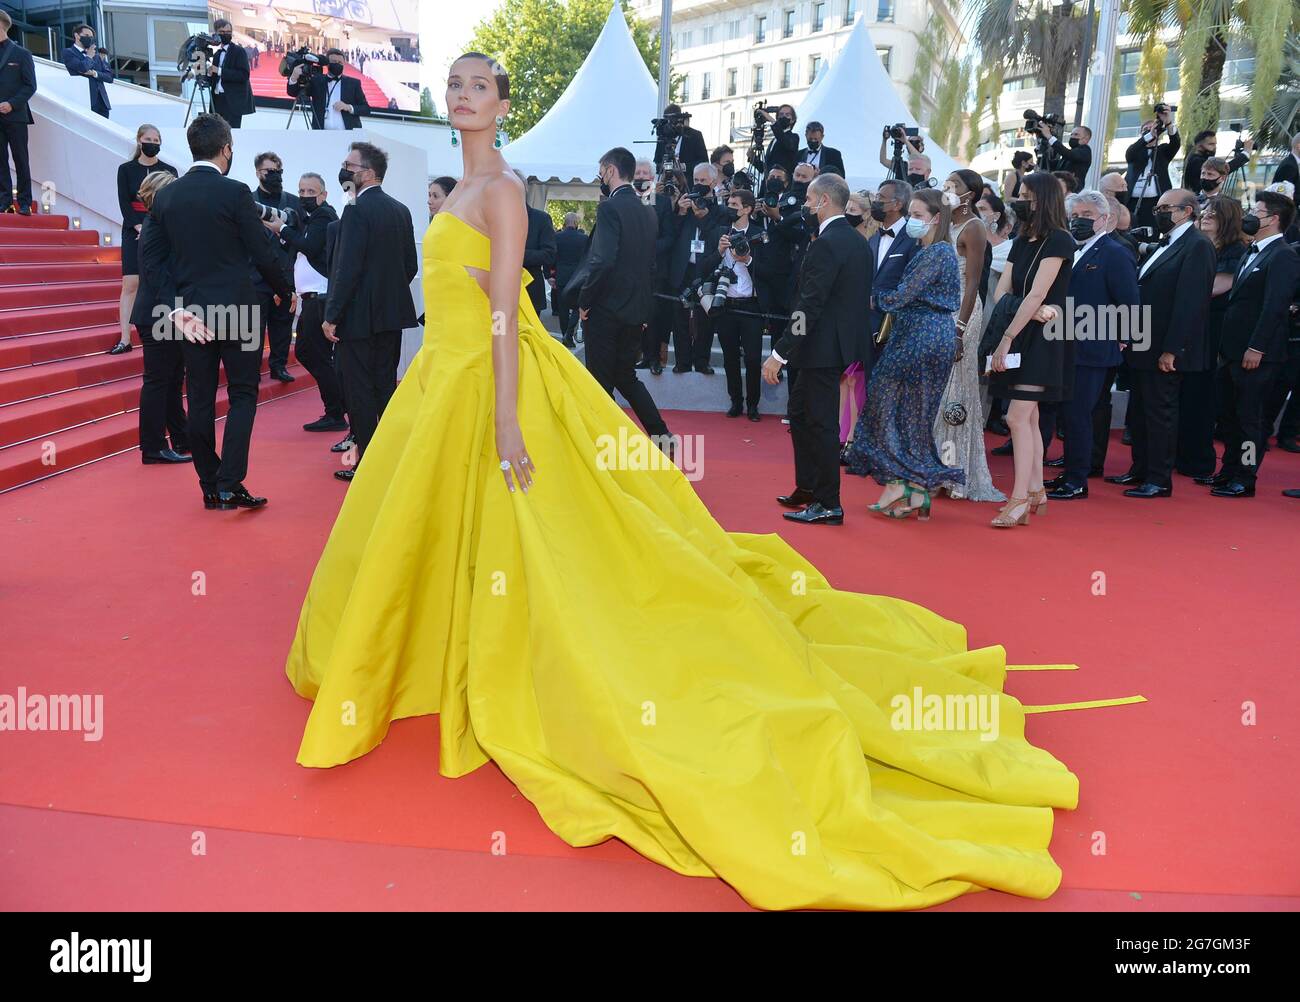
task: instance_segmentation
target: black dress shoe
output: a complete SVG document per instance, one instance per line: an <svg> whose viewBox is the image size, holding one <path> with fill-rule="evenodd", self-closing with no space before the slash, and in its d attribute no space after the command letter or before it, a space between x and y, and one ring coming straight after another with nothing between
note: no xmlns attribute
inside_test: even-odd
<svg viewBox="0 0 1300 1002"><path fill-rule="evenodd" d="M697 366L694 371L707 375L714 375L715 371L713 367L706 365L704 366Z"/></svg>
<svg viewBox="0 0 1300 1002"><path fill-rule="evenodd" d="M1300 441L1294 436L1289 437L1279 437L1277 440L1277 446L1283 450L1292 453L1300 453Z"/></svg>
<svg viewBox="0 0 1300 1002"><path fill-rule="evenodd" d="M1214 487L1223 486L1229 482L1230 477L1221 472L1206 476L1193 478L1193 482L1199 485Z"/></svg>
<svg viewBox="0 0 1300 1002"><path fill-rule="evenodd" d="M1045 481L1044 486L1044 490L1051 490L1062 487L1068 483L1066 475L1062 474L1049 481Z"/></svg>
<svg viewBox="0 0 1300 1002"><path fill-rule="evenodd" d="M107 354L115 356L130 352L134 346L129 342L119 342L106 352Z"/></svg>
<svg viewBox="0 0 1300 1002"><path fill-rule="evenodd" d="M729 418L735 418L740 416L744 409L742 403L733 402L726 413Z"/></svg>
<svg viewBox="0 0 1300 1002"><path fill-rule="evenodd" d="M563 337L562 342L563 346L570 348L576 347L576 343L572 335Z"/></svg>
<svg viewBox="0 0 1300 1002"><path fill-rule="evenodd" d="M141 460L143 465L162 464L179 464L192 462L192 456L166 448L158 452L141 454Z"/></svg>
<svg viewBox="0 0 1300 1002"><path fill-rule="evenodd" d="M1010 432L1009 427L1004 419L991 417L985 425L985 430L992 434L1000 436L1009 436Z"/></svg>
<svg viewBox="0 0 1300 1002"><path fill-rule="evenodd" d="M332 417L327 414L312 422L303 425L303 430L310 432L327 432L346 431L348 427L346 421L341 418Z"/></svg>
<svg viewBox="0 0 1300 1002"><path fill-rule="evenodd" d="M1123 491L1124 496L1143 499L1158 498L1167 498L1172 496L1172 486L1162 486L1151 483L1144 483L1139 486Z"/></svg>
<svg viewBox="0 0 1300 1002"><path fill-rule="evenodd" d="M658 361L651 363L650 371L653 376L657 376L661 375L663 371L663 367Z"/></svg>
<svg viewBox="0 0 1300 1002"><path fill-rule="evenodd" d="M351 434L339 442L331 446L331 451L335 453L343 453L349 451L355 444Z"/></svg>
<svg viewBox="0 0 1300 1002"><path fill-rule="evenodd" d="M290 374L284 366L279 366L271 369L269 374L272 378L281 382L287 383L295 381L296 377Z"/></svg>
<svg viewBox="0 0 1300 1002"><path fill-rule="evenodd" d="M747 412L748 420L752 422L759 422L761 419L760 415L757 409L752 409Z"/></svg>
<svg viewBox="0 0 1300 1002"><path fill-rule="evenodd" d="M991 450L991 454L999 456L1008 456L1013 455L1013 444L1011 440L1009 440L1002 445Z"/></svg>
<svg viewBox="0 0 1300 1002"><path fill-rule="evenodd" d="M1295 489L1285 489L1281 492L1283 496L1295 499L1300 499L1300 488Z"/></svg>
<svg viewBox="0 0 1300 1002"><path fill-rule="evenodd" d="M802 508L812 503L813 496L811 491L801 488L796 488L791 494L784 496L778 496L776 500L782 506L793 508Z"/></svg>
<svg viewBox="0 0 1300 1002"><path fill-rule="evenodd" d="M1133 484L1139 484L1143 481L1131 472L1127 472L1119 475L1104 477L1105 482L1125 486Z"/></svg>
<svg viewBox="0 0 1300 1002"><path fill-rule="evenodd" d="M639 370L645 370L651 368L651 362L647 360L643 359L634 364L634 369Z"/></svg>
<svg viewBox="0 0 1300 1002"><path fill-rule="evenodd" d="M791 521L806 524L818 524L839 525L843 524L843 511L842 507L827 508L819 503L812 503L801 510L782 513L784 518Z"/></svg>
<svg viewBox="0 0 1300 1002"><path fill-rule="evenodd" d="M1064 467L1065 463L1065 458L1062 456L1055 459L1044 460L1044 467L1059 468Z"/></svg>
<svg viewBox="0 0 1300 1002"><path fill-rule="evenodd" d="M29 203L24 203L18 206L18 214L25 216L29 216L32 215L32 210Z"/></svg>
<svg viewBox="0 0 1300 1002"><path fill-rule="evenodd" d="M1050 499L1057 500L1063 500L1086 499L1090 493L1086 484L1082 486L1068 483L1064 483L1060 485L1047 490L1046 496Z"/></svg>
<svg viewBox="0 0 1300 1002"><path fill-rule="evenodd" d="M243 485L241 484L231 491L218 491L218 498L222 504L232 504L237 507L244 508L259 508L267 505L267 498L252 496Z"/></svg>
<svg viewBox="0 0 1300 1002"><path fill-rule="evenodd" d="M689 366L674 365L672 372L678 374L685 373L689 373L691 370Z"/></svg>
<svg viewBox="0 0 1300 1002"><path fill-rule="evenodd" d="M355 473L355 468L349 469L338 470L334 472L333 476L337 479L342 481L349 482L353 480Z"/></svg>
<svg viewBox="0 0 1300 1002"><path fill-rule="evenodd" d="M209 510L235 510L239 506L231 500L223 500L221 494L216 492L205 492L203 496L205 508Z"/></svg>
<svg viewBox="0 0 1300 1002"><path fill-rule="evenodd" d="M1121 436L1121 443L1126 446L1132 446L1132 434L1126 427Z"/></svg>
<svg viewBox="0 0 1300 1002"><path fill-rule="evenodd" d="M1215 497L1254 497L1256 493L1255 485L1247 485L1237 480L1233 480L1223 485L1213 487L1210 492Z"/></svg>

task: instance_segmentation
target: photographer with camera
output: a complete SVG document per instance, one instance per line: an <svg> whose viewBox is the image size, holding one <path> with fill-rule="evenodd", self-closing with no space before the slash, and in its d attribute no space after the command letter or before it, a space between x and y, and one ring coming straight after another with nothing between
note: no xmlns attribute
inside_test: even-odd
<svg viewBox="0 0 1300 1002"><path fill-rule="evenodd" d="M788 104L782 104L774 112L769 108L757 109L755 115L756 121L760 114L772 129L773 137L768 146L764 156L764 170L769 171L774 167L781 167L788 176L792 175L798 159L799 145L799 136L793 129L798 119L794 107Z"/></svg>
<svg viewBox="0 0 1300 1002"><path fill-rule="evenodd" d="M712 376L715 371L710 364L713 337L711 325L695 301L695 291L708 274L704 267L711 248L717 246L721 221L712 190L712 168L706 161L697 165L693 175L694 185L679 197L674 218L674 243L669 257L668 284L670 292L680 297L674 308L674 373L698 372Z"/></svg>
<svg viewBox="0 0 1300 1002"><path fill-rule="evenodd" d="M80 24L74 30L75 44L66 48L61 59L70 75L88 77L89 93L92 111L106 118L110 116L111 105L108 98L106 83L114 81L114 74L105 51L96 48L94 30L90 25Z"/></svg>
<svg viewBox="0 0 1300 1002"><path fill-rule="evenodd" d="M837 173L842 177L846 175L842 155L839 150L824 145L824 128L821 122L812 121L805 127L805 138L807 146L799 152L798 158L799 162L811 164L819 173L828 168L837 168Z"/></svg>
<svg viewBox="0 0 1300 1002"><path fill-rule="evenodd" d="M689 126L690 113L683 113L678 104L670 104L665 107L661 118L653 120L657 138L654 159L656 169L663 173L672 167L664 167L665 163L680 162L688 176L693 176L696 167L709 159L708 150L701 132Z"/></svg>
<svg viewBox="0 0 1300 1002"><path fill-rule="evenodd" d="M1223 193L1217 184L1209 188L1202 188L1202 171L1207 162L1217 157L1217 135L1213 129L1202 130L1194 137L1192 150L1186 156L1181 186L1201 195L1211 196ZM1238 135L1231 160L1223 160L1225 168L1217 172L1220 184L1228 174L1244 166L1249 160L1249 155L1254 149L1253 140L1243 139ZM1240 125L1234 130L1240 132Z"/></svg>
<svg viewBox="0 0 1300 1002"><path fill-rule="evenodd" d="M935 186L931 175L931 161L924 151L924 141L917 128L907 127L903 122L883 127L879 158L880 164L890 171L889 177L907 181L914 189ZM893 145L892 156L887 155L886 147L891 141ZM908 156L902 156L905 149Z"/></svg>
<svg viewBox="0 0 1300 1002"><path fill-rule="evenodd" d="M1053 131L1047 118L1043 118L1039 123L1039 134L1046 140L1052 159L1052 167L1054 171L1067 171L1075 176L1076 182L1072 194L1082 191L1086 183L1086 177L1092 162L1092 151L1090 145L1092 134L1090 128L1080 125L1071 130L1067 145L1063 145Z"/></svg>
<svg viewBox="0 0 1300 1002"><path fill-rule="evenodd" d="M655 282L654 288L655 297L650 320L643 337L642 358L636 367L650 370L653 375L661 375L663 366L661 352L665 353L673 326L675 303L661 294L673 295L677 290L669 285L670 260L676 235L675 211L678 187L671 181L656 183L654 179L654 168L650 161L640 158L636 163L633 179L633 186L640 199L654 209L656 220Z"/></svg>
<svg viewBox="0 0 1300 1002"><path fill-rule="evenodd" d="M276 153L269 151L259 154L255 159L255 170L259 185L252 194L260 210L263 224L275 237L277 249L288 258L292 256L282 238L282 227L297 224L300 218L300 202L296 195L283 191L283 162ZM260 275L254 274L253 279L263 300L263 316L270 346L269 373L271 378L287 383L296 380L287 370L292 334L293 316L287 301L275 302L270 287L262 280Z"/></svg>
<svg viewBox="0 0 1300 1002"><path fill-rule="evenodd" d="M298 98L305 83L312 107L312 128L319 130L350 130L362 128L361 116L371 113L360 80L344 75L345 56L341 49L332 48L327 51L324 73L315 57L306 52L305 48L286 57L285 67L292 66L288 76L287 91L289 96Z"/></svg>
<svg viewBox="0 0 1300 1002"><path fill-rule="evenodd" d="M752 193L742 189L731 193L720 215L724 223L715 251L708 256L703 268L706 274L715 276L724 299L720 309L711 306L709 314L723 351L728 391L731 402L728 417L736 417L746 410L750 421L759 421L759 402L761 390L762 339L765 322L760 314L772 310L770 283L773 276L767 258L767 231L751 217L756 201ZM745 375L743 390L741 378L741 358L743 352Z"/></svg>
<svg viewBox="0 0 1300 1002"><path fill-rule="evenodd" d="M710 155L710 164L713 168L715 173L714 192L720 203L726 200L728 194L732 189L735 176L734 151L727 144L715 148Z"/></svg>
<svg viewBox="0 0 1300 1002"><path fill-rule="evenodd" d="M243 115L254 113L253 95L250 83L250 70L247 54L243 47L233 42L233 26L229 20L219 19L214 22L214 31L219 42L209 65L209 73L212 96L212 111L225 119L232 129L241 128Z"/></svg>
<svg viewBox="0 0 1300 1002"><path fill-rule="evenodd" d="M1172 117L1177 107L1160 103L1155 106L1155 117L1143 123L1139 137L1126 150L1127 171L1126 180L1129 188L1130 210L1133 227L1153 227L1155 223L1155 206L1161 195L1173 188L1169 174L1169 166L1180 147L1181 141ZM1168 134L1168 142L1159 142L1163 134Z"/></svg>

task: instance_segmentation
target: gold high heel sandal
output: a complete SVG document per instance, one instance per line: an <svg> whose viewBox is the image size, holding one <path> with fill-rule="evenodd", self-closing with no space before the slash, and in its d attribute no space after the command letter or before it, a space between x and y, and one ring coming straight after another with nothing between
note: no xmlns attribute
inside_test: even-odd
<svg viewBox="0 0 1300 1002"><path fill-rule="evenodd" d="M1032 490L1028 492L1029 513L1035 516L1045 515L1045 510L1047 503L1047 498L1045 489L1040 489L1036 491Z"/></svg>
<svg viewBox="0 0 1300 1002"><path fill-rule="evenodd" d="M1028 498L1012 498L1008 500L999 513L991 522L992 527L1005 528L1029 524L1030 503Z"/></svg>

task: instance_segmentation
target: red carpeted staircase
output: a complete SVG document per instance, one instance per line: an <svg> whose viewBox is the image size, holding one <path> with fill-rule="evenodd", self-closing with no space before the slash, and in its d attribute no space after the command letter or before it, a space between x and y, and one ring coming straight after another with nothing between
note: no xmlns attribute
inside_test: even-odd
<svg viewBox="0 0 1300 1002"><path fill-rule="evenodd" d="M101 247L99 233L71 229L68 216L0 214L0 493L138 446L138 404L143 360L141 348L113 357L106 352L118 342L118 302L121 285L120 249ZM287 385L266 378L261 385L262 401L315 385L299 365L290 365L297 380ZM224 414L228 405L222 389L217 402L218 415Z"/></svg>
<svg viewBox="0 0 1300 1002"><path fill-rule="evenodd" d="M286 79L279 74L280 55L275 53L264 53L257 68L250 70L250 84L255 98L268 98L288 100ZM373 109L384 109L388 108L388 96L378 82L371 77L363 74L349 62L345 67L345 75L359 79L368 104Z"/></svg>

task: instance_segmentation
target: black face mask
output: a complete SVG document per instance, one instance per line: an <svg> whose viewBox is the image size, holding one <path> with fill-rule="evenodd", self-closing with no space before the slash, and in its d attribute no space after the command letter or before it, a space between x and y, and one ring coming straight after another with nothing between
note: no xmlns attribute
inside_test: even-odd
<svg viewBox="0 0 1300 1002"><path fill-rule="evenodd" d="M300 195L299 200L300 211L305 215L310 215L319 207L319 203L316 198L305 198Z"/></svg>
<svg viewBox="0 0 1300 1002"><path fill-rule="evenodd" d="M920 187L926 179L923 175L915 173L908 173L907 178L908 182L914 187Z"/></svg>
<svg viewBox="0 0 1300 1002"><path fill-rule="evenodd" d="M355 172L347 167L341 167L337 178L341 186L351 185L355 188Z"/></svg>
<svg viewBox="0 0 1300 1002"><path fill-rule="evenodd" d="M721 172L723 177L729 179L733 177L735 168L733 163L727 163L721 166Z"/></svg>
<svg viewBox="0 0 1300 1002"><path fill-rule="evenodd" d="M1089 218L1075 217L1070 220L1069 227L1071 234L1077 242L1083 243L1095 235L1095 220Z"/></svg>
<svg viewBox="0 0 1300 1002"><path fill-rule="evenodd" d="M1174 227L1172 214L1172 210L1167 208L1161 209L1159 208L1154 211L1154 217L1157 230L1162 234L1168 234Z"/></svg>
<svg viewBox="0 0 1300 1002"><path fill-rule="evenodd" d="M79 37L79 41L83 48L87 48L94 44L95 40L95 36L92 34L84 34Z"/></svg>
<svg viewBox="0 0 1300 1002"><path fill-rule="evenodd" d="M1212 179L1202 177L1200 183L1201 190L1208 193L1214 191L1221 183L1221 179L1216 178Z"/></svg>
<svg viewBox="0 0 1300 1002"><path fill-rule="evenodd" d="M160 152L161 147L160 143L152 142L142 142L140 145L142 154L148 157L156 157Z"/></svg>
<svg viewBox="0 0 1300 1002"><path fill-rule="evenodd" d="M719 208L718 215L721 221L728 223L735 223L739 217L739 211L729 206L724 206Z"/></svg>
<svg viewBox="0 0 1300 1002"><path fill-rule="evenodd" d="M602 177L599 182L599 189L602 197L609 197L611 190L607 182Z"/></svg>
<svg viewBox="0 0 1300 1002"><path fill-rule="evenodd" d="M810 207L805 205L800 210L803 221L807 224L814 224L818 222L815 210Z"/></svg>
<svg viewBox="0 0 1300 1002"><path fill-rule="evenodd" d="M224 168L221 172L223 176L228 176L232 165L233 165L233 147L230 147L227 162Z"/></svg>
<svg viewBox="0 0 1300 1002"><path fill-rule="evenodd" d="M1072 148L1076 148L1080 145L1080 141L1072 136L1068 141L1069 146Z"/></svg>
<svg viewBox="0 0 1300 1002"><path fill-rule="evenodd" d="M1129 194L1126 192L1117 192L1113 195L1120 206L1127 206L1129 202Z"/></svg>
<svg viewBox="0 0 1300 1002"><path fill-rule="evenodd" d="M338 63L330 63L328 66L328 73L331 77L338 78L343 75L343 66Z"/></svg>
<svg viewBox="0 0 1300 1002"><path fill-rule="evenodd" d="M1252 214L1246 214L1242 220L1242 232L1248 236L1253 236L1257 234L1260 227L1260 221L1258 217Z"/></svg>
<svg viewBox="0 0 1300 1002"><path fill-rule="evenodd" d="M808 187L808 183L795 181L791 187L791 192L801 197L806 193Z"/></svg>
<svg viewBox="0 0 1300 1002"><path fill-rule="evenodd" d="M218 38L221 40L222 44L229 45L233 39L233 33L229 32L222 32L218 34Z"/></svg>
<svg viewBox="0 0 1300 1002"><path fill-rule="evenodd" d="M821 147L821 142L808 139L808 151L816 153Z"/></svg>
<svg viewBox="0 0 1300 1002"><path fill-rule="evenodd" d="M864 218L861 214L846 213L846 218L852 227L856 227L855 228L863 224Z"/></svg>
<svg viewBox="0 0 1300 1002"><path fill-rule="evenodd" d="M1018 219L1024 223L1028 223L1033 213L1032 208L1027 200L1015 200L1008 203L1008 207L1012 209Z"/></svg>
<svg viewBox="0 0 1300 1002"><path fill-rule="evenodd" d="M766 190L770 193L776 194L781 192L784 187L783 182L778 178L773 177L768 179L766 183Z"/></svg>
<svg viewBox="0 0 1300 1002"><path fill-rule="evenodd" d="M283 188L283 170L272 170L266 172L261 182L261 187L267 192L273 194L278 194L282 192Z"/></svg>
<svg viewBox="0 0 1300 1002"><path fill-rule="evenodd" d="M872 201L870 207L871 217L878 222L885 222L886 212L884 208L884 203L879 201Z"/></svg>

